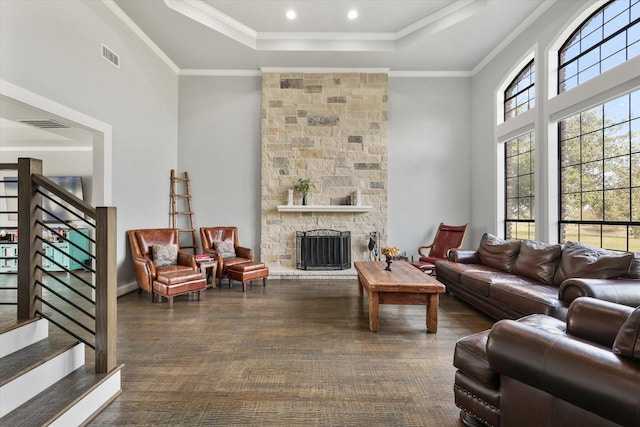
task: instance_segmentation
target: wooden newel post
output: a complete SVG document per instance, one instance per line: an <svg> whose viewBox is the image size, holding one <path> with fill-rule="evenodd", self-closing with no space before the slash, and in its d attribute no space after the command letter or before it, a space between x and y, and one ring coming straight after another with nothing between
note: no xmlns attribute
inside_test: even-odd
<svg viewBox="0 0 640 427"><path fill-rule="evenodd" d="M117 311L117 270L116 259L117 211L115 207L96 207L96 336L95 365L96 373L107 373L116 367Z"/></svg>
<svg viewBox="0 0 640 427"><path fill-rule="evenodd" d="M27 158L18 158L18 254L19 258L18 267L18 305L17 314L18 322L34 318L37 310L41 311L42 303L35 296L41 296L42 291L40 286L36 286L36 280L42 281L42 272L36 268L38 261L36 251L38 249L42 250L42 240L35 238L42 235L42 226L37 224L36 220L42 221L42 211L35 207L42 204L42 196L37 192L37 188L32 179L33 174L42 175L42 160Z"/></svg>

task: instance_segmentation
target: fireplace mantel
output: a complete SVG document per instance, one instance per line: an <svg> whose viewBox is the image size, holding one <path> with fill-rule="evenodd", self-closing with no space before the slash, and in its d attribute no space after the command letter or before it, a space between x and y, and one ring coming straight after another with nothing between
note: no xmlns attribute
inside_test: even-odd
<svg viewBox="0 0 640 427"><path fill-rule="evenodd" d="M363 205L359 206L355 205L279 205L276 209L280 212L322 212L345 213L365 213L373 210L372 206Z"/></svg>

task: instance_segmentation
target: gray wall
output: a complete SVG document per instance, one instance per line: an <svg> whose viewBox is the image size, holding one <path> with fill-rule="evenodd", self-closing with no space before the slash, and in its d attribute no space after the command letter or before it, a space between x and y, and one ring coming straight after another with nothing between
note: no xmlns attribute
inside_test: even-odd
<svg viewBox="0 0 640 427"><path fill-rule="evenodd" d="M470 221L471 215L470 175L471 169L470 125L471 121L470 94L471 78L389 78L389 190L388 194L389 212L389 243L407 251L408 256L417 256L417 247L431 243L439 222L460 226ZM464 246L471 242L466 238Z"/></svg>
<svg viewBox="0 0 640 427"><path fill-rule="evenodd" d="M188 172L191 180L192 204L196 228L212 226L237 226L239 230L240 245L253 248L255 259L260 259L260 215L261 137L261 77L181 77L179 88L179 149L178 174Z"/></svg>
<svg viewBox="0 0 640 427"><path fill-rule="evenodd" d="M118 208L118 242L119 286L130 284L134 281L125 231L133 228L164 227L169 225L169 173L177 164L177 126L178 76L131 32L101 1L21 1L1 0L0 5L0 77L13 84L111 125L113 130L113 191L112 204ZM121 68L117 69L101 57L101 42L120 55Z"/></svg>

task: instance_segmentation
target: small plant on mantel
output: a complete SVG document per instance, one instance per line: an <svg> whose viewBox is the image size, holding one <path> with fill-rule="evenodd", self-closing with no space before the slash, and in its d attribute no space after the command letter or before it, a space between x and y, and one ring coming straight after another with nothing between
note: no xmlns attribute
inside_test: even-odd
<svg viewBox="0 0 640 427"><path fill-rule="evenodd" d="M307 204L307 195L314 184L310 178L299 178L297 183L296 183L294 187L296 191L297 191L303 195L302 204L305 205Z"/></svg>

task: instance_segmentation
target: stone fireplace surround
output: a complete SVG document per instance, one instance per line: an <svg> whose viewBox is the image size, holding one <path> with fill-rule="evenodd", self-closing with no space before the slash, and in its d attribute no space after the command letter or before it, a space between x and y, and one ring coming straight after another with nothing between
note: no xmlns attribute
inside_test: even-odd
<svg viewBox="0 0 640 427"><path fill-rule="evenodd" d="M387 97L388 74L384 73L330 73L264 72L262 80L262 111L261 260L270 266L271 278L355 278L357 273L352 269L333 272L296 270L296 232L317 229L331 229L351 232L351 247L352 261L369 260L368 244L370 232L379 231L385 241L387 221ZM279 210L278 206L287 205L288 191L293 188L299 178L312 178L313 187L309 194L310 205L301 212L292 209ZM343 205L347 197L353 195L360 190L363 204L371 209L325 209L331 205ZM300 205L302 196L294 193L294 204Z"/></svg>

